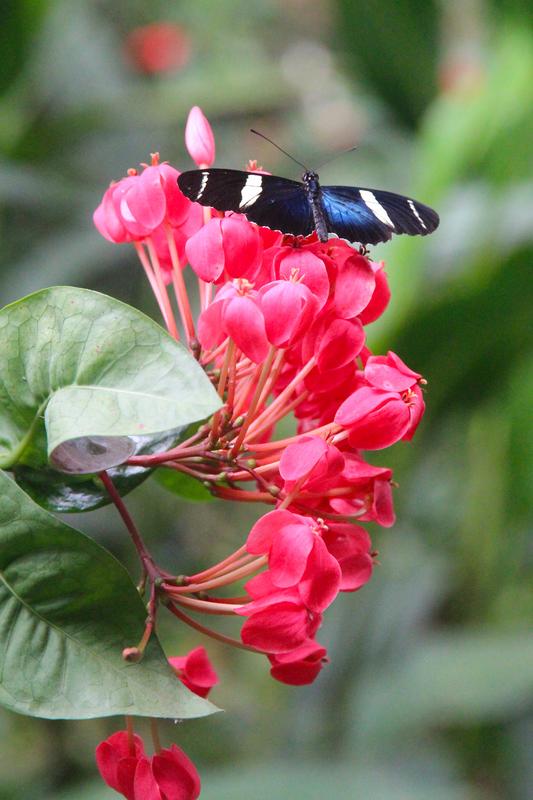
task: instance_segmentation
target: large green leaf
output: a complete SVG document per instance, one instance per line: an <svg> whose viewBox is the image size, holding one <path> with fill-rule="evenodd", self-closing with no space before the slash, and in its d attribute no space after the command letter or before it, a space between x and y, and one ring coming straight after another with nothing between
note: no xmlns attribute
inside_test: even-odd
<svg viewBox="0 0 533 800"><path fill-rule="evenodd" d="M177 343L159 326L140 312L116 300L92 291L67 287L56 287L38 292L6 307L0 314L0 467L13 470L22 485L54 509L53 497L62 492L57 488L66 485L72 510L79 510L75 495L95 494L94 478L82 482L61 476L58 471L77 474L92 473L121 464L131 453L157 446L163 433L174 432L174 439L183 427L207 416L219 407L220 400L204 372L187 350ZM132 474L138 484L139 472L137 468ZM96 483L99 501L104 497ZM56 470L49 473L49 459Z"/></svg>
<svg viewBox="0 0 533 800"><path fill-rule="evenodd" d="M140 664L129 664L122 659L122 648L137 644L143 633L146 609L127 572L113 556L87 536L61 522L38 506L4 473L0 473L0 704L20 713L50 718L88 718L120 714L184 718L204 716L216 711L216 707L185 689L172 672L157 640L152 637Z"/></svg>

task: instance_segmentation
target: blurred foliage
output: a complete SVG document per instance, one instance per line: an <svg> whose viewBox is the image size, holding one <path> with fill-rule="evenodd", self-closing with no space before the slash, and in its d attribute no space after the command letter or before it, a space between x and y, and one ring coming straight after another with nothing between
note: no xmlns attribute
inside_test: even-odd
<svg viewBox="0 0 533 800"><path fill-rule="evenodd" d="M533 792L531 692L533 652L525 634L533 616L529 527L533 478L531 285L533 188L533 38L531 4L517 0L382 1L338 0L199 0L195 3L130 0L22 0L4 3L0 69L0 196L1 286L4 303L55 282L99 288L157 315L130 248L111 246L96 235L89 218L107 183L157 149L180 168L189 165L181 140L188 106L201 104L216 129L218 165L238 167L255 156L269 169L293 177L293 167L274 150L247 135L253 125L312 164L357 141L360 148L324 169L324 181L377 187L409 194L438 208L443 223L429 239L403 237L376 249L374 257L386 259L394 297L385 317L372 327L372 346L396 351L428 379L426 419L415 441L374 457L396 469L398 525L390 532L373 531L383 567L358 596L344 596L327 615L321 638L330 649L331 663L314 686L298 690L273 684L263 661L207 643L223 681L212 699L228 713L163 730L166 742L177 740L200 766L206 798L323 797L326 792L342 800L361 795L377 800L522 800ZM0 800L102 800L114 795L94 779L93 746L122 722L52 723L1 713ZM151 480L133 493L129 504L159 560L180 572L196 571L240 543L259 509L186 502ZM130 30L161 18L179 23L190 40L191 59L179 72L143 75L124 56L124 42ZM105 509L71 520L137 569L113 512ZM170 622L164 624L163 637L171 654L186 651L198 639Z"/></svg>

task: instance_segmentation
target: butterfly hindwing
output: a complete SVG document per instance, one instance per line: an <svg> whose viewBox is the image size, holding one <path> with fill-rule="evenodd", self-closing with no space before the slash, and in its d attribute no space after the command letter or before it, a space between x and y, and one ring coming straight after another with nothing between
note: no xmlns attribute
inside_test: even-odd
<svg viewBox="0 0 533 800"><path fill-rule="evenodd" d="M439 217L431 208L409 198L389 192L355 187L327 186L321 188L321 204L325 214L328 231L352 242L360 242L364 244L375 244L389 240L393 234L406 233L412 235L425 235L434 231L439 222Z"/></svg>
<svg viewBox="0 0 533 800"><path fill-rule="evenodd" d="M312 214L304 187L301 183L280 177L236 170L214 169L185 171L178 177L178 183L182 192L192 201L224 211L232 211L245 214L249 220L257 224L296 235L309 235L314 229Z"/></svg>

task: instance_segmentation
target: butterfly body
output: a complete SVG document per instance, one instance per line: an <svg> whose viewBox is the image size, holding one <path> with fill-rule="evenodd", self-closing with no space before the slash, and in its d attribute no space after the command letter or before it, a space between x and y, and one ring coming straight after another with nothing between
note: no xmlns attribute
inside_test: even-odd
<svg viewBox="0 0 533 800"><path fill-rule="evenodd" d="M384 191L344 186L320 186L318 173L309 170L305 171L300 182L266 174L213 168L183 172L178 179L179 188L190 200L220 210L245 214L251 222L289 234L307 236L315 230L320 241L327 241L330 234L364 245L387 241L393 234L426 235L435 230L440 219L433 209L410 198Z"/></svg>
<svg viewBox="0 0 533 800"><path fill-rule="evenodd" d="M320 241L328 241L328 236L327 221L325 217L321 202L321 188L319 182L319 178L318 174L312 171L306 171L302 177L302 181L311 209L316 232Z"/></svg>

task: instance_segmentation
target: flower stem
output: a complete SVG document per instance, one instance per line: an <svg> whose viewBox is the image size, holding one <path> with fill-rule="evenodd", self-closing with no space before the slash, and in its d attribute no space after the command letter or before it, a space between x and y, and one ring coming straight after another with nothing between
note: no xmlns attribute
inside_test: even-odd
<svg viewBox="0 0 533 800"><path fill-rule="evenodd" d="M248 563L208 580L174 588L173 595L199 592L228 585L242 578L254 573L263 566L267 564L268 560L266 556L261 556Z"/></svg>
<svg viewBox="0 0 533 800"><path fill-rule="evenodd" d="M164 226L173 269L172 274L173 285L177 303L184 328L187 334L187 338L189 343L196 338L195 330L189 300L186 288L174 238L171 227L168 223Z"/></svg>
<svg viewBox="0 0 533 800"><path fill-rule="evenodd" d="M219 563L207 569L190 576L189 579L197 582L207 577L210 577L215 574L221 569L231 564L247 553L245 544Z"/></svg>
<svg viewBox="0 0 533 800"><path fill-rule="evenodd" d="M190 617L171 603L168 603L167 606L170 612L190 627L207 636L213 639L237 648L256 653L263 654L265 652L245 644L238 640L215 631L203 625Z"/></svg>
<svg viewBox="0 0 533 800"><path fill-rule="evenodd" d="M265 411L256 418L250 426L250 433L253 433L257 428L262 427L265 420L271 418L274 414L274 412L278 413L289 399L298 385L315 366L316 360L314 356L299 371L285 388L265 410Z"/></svg>
<svg viewBox="0 0 533 800"><path fill-rule="evenodd" d="M143 568L151 581L162 576L170 577L169 573L162 573L156 566L134 522L108 473L104 469L99 475L112 501L120 515L126 527L135 546Z"/></svg>
<svg viewBox="0 0 533 800"><path fill-rule="evenodd" d="M166 314L165 319L169 333L178 341L180 337L164 281L158 255L153 244L151 237L146 237L146 244L149 254L158 288Z"/></svg>
<svg viewBox="0 0 533 800"><path fill-rule="evenodd" d="M276 352L276 348L272 346L263 365L263 368L253 397L249 407L243 424L236 440L229 454L233 457L237 454L246 435L246 432L253 422L256 409L264 386L269 376L270 371Z"/></svg>
<svg viewBox="0 0 533 800"><path fill-rule="evenodd" d="M208 601L195 598L183 597L179 593L176 593L176 587L169 584L163 583L162 588L165 592L174 602L191 608L204 613L222 615L233 615L235 609L242 606L238 604L221 604L225 606L222 608L218 602Z"/></svg>
<svg viewBox="0 0 533 800"><path fill-rule="evenodd" d="M150 718L150 726L151 736L155 752L157 753L161 752L161 748L162 750L160 739L157 720L154 718Z"/></svg>
<svg viewBox="0 0 533 800"><path fill-rule="evenodd" d="M133 717L129 715L125 715L125 719L127 732L128 750L130 756L133 757L135 754L134 729Z"/></svg>

